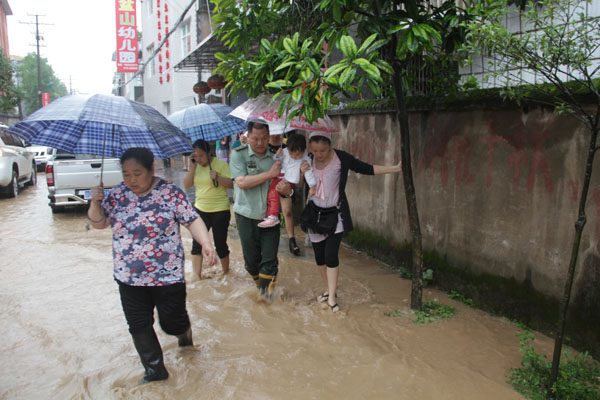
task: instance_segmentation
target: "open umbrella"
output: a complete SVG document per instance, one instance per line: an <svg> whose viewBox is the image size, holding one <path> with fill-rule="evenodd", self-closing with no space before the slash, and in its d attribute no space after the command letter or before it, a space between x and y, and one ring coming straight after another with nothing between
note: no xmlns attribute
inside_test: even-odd
<svg viewBox="0 0 600 400"><path fill-rule="evenodd" d="M324 132L338 132L339 130L331 119L326 116L310 123L303 117L293 117L290 121L286 121L286 115L278 116L279 100L272 100L272 96L264 94L248 100L233 110L229 115L239 118L245 121L259 120L263 120L267 122L269 126L269 130L271 134L281 134L290 130L299 129ZM291 112L301 106L297 104L288 111Z"/></svg>
<svg viewBox="0 0 600 400"><path fill-rule="evenodd" d="M75 154L92 154L104 157L120 157L125 150L132 147L144 147L150 149L157 158L168 158L174 155L192 152L190 141L181 131L170 123L165 117L152 107L123 97L96 94L94 95L71 95L62 97L35 112L9 130L31 143L57 148Z"/></svg>
<svg viewBox="0 0 600 400"><path fill-rule="evenodd" d="M171 114L168 118L171 123L183 131L193 142L199 139L207 141L218 140L224 137L243 132L246 128L246 124L238 119L234 118L226 118L233 108L225 104L217 103L206 104L202 103Z"/></svg>
<svg viewBox="0 0 600 400"><path fill-rule="evenodd" d="M168 117L169 121L179 128L194 142L199 139L207 141L219 140L224 137L243 132L246 128L246 122L233 118L224 119L234 109L226 104L218 103L202 103L176 112L172 114ZM217 188L218 182L213 179L213 185ZM209 157L209 169L212 169ZM208 149L205 149L208 157Z"/></svg>

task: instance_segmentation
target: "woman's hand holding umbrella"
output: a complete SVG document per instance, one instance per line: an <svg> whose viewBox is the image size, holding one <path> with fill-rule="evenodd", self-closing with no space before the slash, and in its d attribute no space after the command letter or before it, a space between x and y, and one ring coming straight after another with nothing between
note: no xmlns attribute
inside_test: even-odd
<svg viewBox="0 0 600 400"><path fill-rule="evenodd" d="M91 197L90 206L88 210L88 219L94 226L96 228L100 229L106 227L108 224L108 220L105 215L101 204L105 197L104 192L103 186L96 186L91 189Z"/></svg>

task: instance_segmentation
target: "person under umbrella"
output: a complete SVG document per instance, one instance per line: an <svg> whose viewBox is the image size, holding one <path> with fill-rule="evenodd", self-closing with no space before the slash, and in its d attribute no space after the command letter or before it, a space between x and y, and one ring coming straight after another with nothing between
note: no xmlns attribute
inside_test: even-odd
<svg viewBox="0 0 600 400"><path fill-rule="evenodd" d="M93 228L104 229L110 225L113 235L114 278L117 282L123 309L135 347L145 370L143 383L168 379L168 372L164 365L162 349L153 327L155 307L162 330L178 338L179 346L193 346L191 326L186 307L186 289L184 271L184 253L179 225L186 227L196 241L202 244L203 258L210 264L216 263L216 256L205 225L182 190L175 185L154 175L154 154L146 148L130 148L120 156L124 182L111 189L106 198L102 186L93 187L88 217Z"/></svg>
<svg viewBox="0 0 600 400"><path fill-rule="evenodd" d="M230 206L227 189L233 189L229 165L223 160L212 157L208 142L200 139L193 143L194 151L191 156L193 168L185 175L183 184L186 189L196 186L196 197L194 205L196 210L205 224L208 230L212 230L216 250L222 266L223 276L229 272L229 249L227 243L228 228L230 223ZM191 253L192 257L193 272L196 277L202 280L203 246L194 239Z"/></svg>

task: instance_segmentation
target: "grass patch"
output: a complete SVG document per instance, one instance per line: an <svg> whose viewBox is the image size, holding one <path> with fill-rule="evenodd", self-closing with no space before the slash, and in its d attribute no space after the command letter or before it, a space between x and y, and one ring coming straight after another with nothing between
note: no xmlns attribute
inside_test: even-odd
<svg viewBox="0 0 600 400"><path fill-rule="evenodd" d="M473 300L469 298L468 298L454 290L450 290L452 291L448 295L449 298L460 302L468 306L468 307L472 307L473 305Z"/></svg>
<svg viewBox="0 0 600 400"><path fill-rule="evenodd" d="M417 324L428 324L435 323L441 320L448 319L452 317L456 314L456 308L451 306L440 303L434 300L430 301L426 301L423 305L423 311L415 311L415 318L414 322Z"/></svg>
<svg viewBox="0 0 600 400"><path fill-rule="evenodd" d="M600 400L600 368L587 352L580 353L573 357L567 349L562 354L558 378L552 389L555 399L568 400ZM512 368L508 380L514 389L529 399L546 400L546 385L550 376L552 362L547 360L545 355L538 354L532 346L535 337L529 330L517 334L520 340L520 350L523 354L520 368Z"/></svg>

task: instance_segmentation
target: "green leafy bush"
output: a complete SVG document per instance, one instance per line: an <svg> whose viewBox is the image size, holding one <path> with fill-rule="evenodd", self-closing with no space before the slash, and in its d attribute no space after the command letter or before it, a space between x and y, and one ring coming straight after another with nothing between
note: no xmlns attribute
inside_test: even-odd
<svg viewBox="0 0 600 400"><path fill-rule="evenodd" d="M438 302L438 301L433 300L431 301L426 301L423 305L423 311L415 311L415 318L414 322L417 324L428 324L437 322L441 320L450 318L456 314L456 308L451 306L446 305Z"/></svg>
<svg viewBox="0 0 600 400"><path fill-rule="evenodd" d="M453 299L458 301L472 308L473 304L473 303L472 299L466 297L460 293L456 292L455 290L451 290L450 294L447 296L451 299Z"/></svg>
<svg viewBox="0 0 600 400"><path fill-rule="evenodd" d="M554 398L564 400L600 400L600 368L587 352L580 353L573 357L567 349L563 355L558 378L553 387ZM535 336L528 330L517 335L520 339L520 350L523 354L520 368L511 369L509 380L514 389L526 397L535 400L546 400L546 385L549 380L552 362L546 360L546 355L538 354L532 346Z"/></svg>

